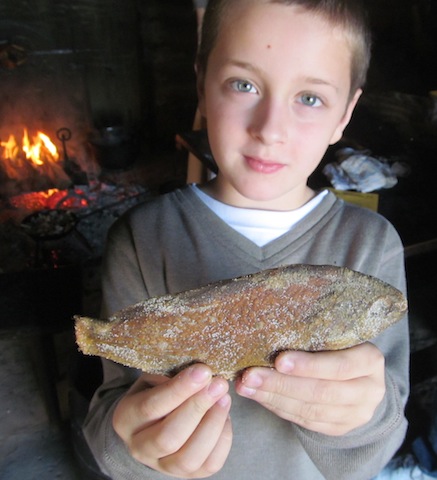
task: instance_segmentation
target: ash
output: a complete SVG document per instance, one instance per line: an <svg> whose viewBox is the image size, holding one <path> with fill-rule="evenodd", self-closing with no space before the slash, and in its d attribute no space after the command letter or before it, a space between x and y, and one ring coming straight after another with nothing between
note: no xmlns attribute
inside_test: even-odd
<svg viewBox="0 0 437 480"><path fill-rule="evenodd" d="M104 184L100 184L100 188L97 191L84 187L80 189L85 192L86 197L89 202L89 207L75 212L79 219L75 230L83 237L90 248L94 257L100 257L103 253L107 233L113 222L129 209L138 204L148 200L152 197L150 191L139 185L117 186Z"/></svg>

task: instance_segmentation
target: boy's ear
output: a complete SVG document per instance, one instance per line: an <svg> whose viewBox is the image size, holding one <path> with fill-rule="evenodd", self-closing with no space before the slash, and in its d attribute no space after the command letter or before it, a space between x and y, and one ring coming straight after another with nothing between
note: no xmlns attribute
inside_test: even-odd
<svg viewBox="0 0 437 480"><path fill-rule="evenodd" d="M345 129L349 122L356 105L362 93L362 89L357 89L357 90L352 98L348 103L347 108L343 117L335 130L333 135L331 138L330 145L332 145L339 141L342 138L344 129Z"/></svg>

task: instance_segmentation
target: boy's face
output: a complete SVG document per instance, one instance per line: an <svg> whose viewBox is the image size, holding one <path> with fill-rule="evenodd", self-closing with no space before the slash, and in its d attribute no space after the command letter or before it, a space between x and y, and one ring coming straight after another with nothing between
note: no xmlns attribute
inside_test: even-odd
<svg viewBox="0 0 437 480"><path fill-rule="evenodd" d="M291 6L258 2L240 1L234 6L227 20L223 21L216 44L209 57L207 70L200 86L200 109L207 120L209 141L220 172L214 184L215 196L226 203L241 207L286 210L296 209L310 198L306 180L320 162L329 144L339 141L360 93L348 104L350 89L350 50L343 34L318 17Z"/></svg>

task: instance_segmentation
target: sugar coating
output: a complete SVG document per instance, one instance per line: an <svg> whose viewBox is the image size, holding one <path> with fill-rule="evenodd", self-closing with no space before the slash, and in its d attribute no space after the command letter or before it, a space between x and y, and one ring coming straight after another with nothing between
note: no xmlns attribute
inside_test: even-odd
<svg viewBox="0 0 437 480"><path fill-rule="evenodd" d="M152 373L171 374L193 362L207 363L215 374L232 379L242 370L250 366L271 366L277 353L287 349L313 351L342 349L370 340L404 316L408 305L402 293L378 279L341 267L301 265L293 265L263 271L255 274L215 283L194 290L153 298L121 310L105 321L82 318L76 319L76 337L80 348L85 354L99 355L117 362Z"/></svg>

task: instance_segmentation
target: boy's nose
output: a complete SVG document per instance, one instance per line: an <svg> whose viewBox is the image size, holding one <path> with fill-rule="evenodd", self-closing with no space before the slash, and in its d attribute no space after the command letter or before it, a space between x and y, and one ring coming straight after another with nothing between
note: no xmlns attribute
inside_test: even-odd
<svg viewBox="0 0 437 480"><path fill-rule="evenodd" d="M261 100L254 109L249 128L250 134L262 142L266 144L282 143L287 140L288 136L289 119L289 110L288 106L276 101L267 98Z"/></svg>

